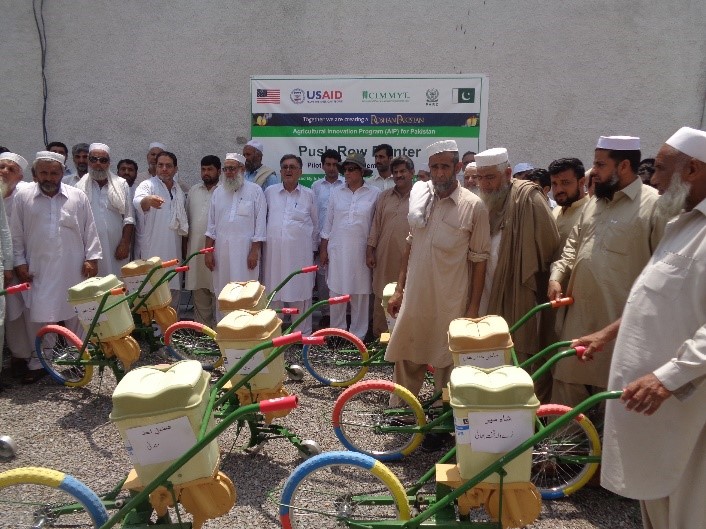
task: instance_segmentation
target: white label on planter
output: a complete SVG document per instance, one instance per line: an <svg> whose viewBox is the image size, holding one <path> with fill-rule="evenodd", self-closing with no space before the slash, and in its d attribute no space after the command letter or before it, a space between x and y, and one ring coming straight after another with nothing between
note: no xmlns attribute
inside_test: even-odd
<svg viewBox="0 0 706 529"><path fill-rule="evenodd" d="M189 450L196 442L196 436L187 417L181 417L176 419L159 423L136 427L126 430L126 448L132 461L143 466L171 461L175 460Z"/></svg>
<svg viewBox="0 0 706 529"><path fill-rule="evenodd" d="M88 301L75 306L75 310L80 321L88 325L90 325L97 311L99 305L98 301ZM102 312L99 316L97 321L102 322L107 321L108 317L106 313ZM105 302L108 304L109 300Z"/></svg>
<svg viewBox="0 0 706 529"><path fill-rule="evenodd" d="M508 452L522 443L534 434L533 414L531 410L506 410L490 412L470 412L468 416L471 435L471 444L474 452L497 453Z"/></svg>
<svg viewBox="0 0 706 529"><path fill-rule="evenodd" d="M471 439L469 421L467 417L454 417L456 444L471 444Z"/></svg>
<svg viewBox="0 0 706 529"><path fill-rule="evenodd" d="M130 276L122 278L126 288L130 292L136 292L139 288L146 276L147 275L139 275L137 276ZM146 285L144 290L149 292L149 285Z"/></svg>
<svg viewBox="0 0 706 529"><path fill-rule="evenodd" d="M462 366L473 366L481 368L488 368L499 367L505 365L505 352L502 350L497 350L491 351L459 354L459 364Z"/></svg>
<svg viewBox="0 0 706 529"><path fill-rule="evenodd" d="M224 366L227 371L228 370L241 360L250 350L230 349L225 349ZM258 351L238 372L238 374L245 375L249 374L265 361L266 359L264 351ZM269 364L258 372L264 374L269 373Z"/></svg>

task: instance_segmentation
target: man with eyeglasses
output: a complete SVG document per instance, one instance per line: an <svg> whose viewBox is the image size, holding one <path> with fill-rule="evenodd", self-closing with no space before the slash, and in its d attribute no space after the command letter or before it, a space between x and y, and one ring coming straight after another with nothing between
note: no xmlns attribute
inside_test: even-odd
<svg viewBox="0 0 706 529"><path fill-rule="evenodd" d="M267 205L264 194L260 186L245 179L245 168L246 158L238 153L228 153L225 158L222 170L224 177L214 191L209 208L205 245L215 247L215 251L205 256L206 265L213 273L213 283L214 291L217 297L226 284L233 281L242 282L259 279L262 245L266 238ZM217 320L222 319L222 313L217 310Z"/></svg>
<svg viewBox="0 0 706 529"><path fill-rule="evenodd" d="M110 171L110 147L101 143L93 143L89 146L88 173L74 186L86 194L90 203L104 256L98 262L98 275L102 277L111 274L120 275L120 270L129 260L135 222L129 187L126 181Z"/></svg>
<svg viewBox="0 0 706 529"><path fill-rule="evenodd" d="M328 265L327 282L332 297L350 293L351 319L350 328L348 328L346 317L347 304L338 304L330 307L331 326L349 331L363 341L367 333L369 324L369 299L371 291L371 271L366 265L366 254L367 240L377 199L380 191L366 182L363 177L373 173L367 167L364 155L352 151L339 166L339 171L344 175L345 185L332 189L326 220L321 230L320 261L323 266Z"/></svg>
<svg viewBox="0 0 706 529"><path fill-rule="evenodd" d="M189 255L206 247L205 235L208 223L208 213L212 196L219 181L221 170L221 161L216 155L206 155L201 160L201 182L191 187L186 197L186 207L189 224L189 234L182 242L185 255ZM186 273L185 288L193 292L194 320L215 329L216 296L213 287L213 274L207 267L204 258L190 260L190 268Z"/></svg>
<svg viewBox="0 0 706 529"><path fill-rule="evenodd" d="M312 264L314 251L318 250L318 210L314 194L310 189L299 184L299 180L302 174L302 159L294 154L285 154L280 161L280 172L282 183L268 187L265 191L268 212L267 219L266 242L264 246L264 284L270 291L279 284L293 271ZM298 308L300 314L309 309L311 305L315 274L301 274L290 280L275 296L270 304L274 309L284 306ZM308 335L312 330L311 315L302 324L299 330Z"/></svg>
<svg viewBox="0 0 706 529"><path fill-rule="evenodd" d="M480 305L480 315L492 314L500 315L512 324L538 303L545 301L544 294L547 284L550 265L559 244L559 235L555 221L542 190L533 182L513 178L507 150L503 148L495 148L478 153L475 157L477 168L476 182L478 186L479 195L489 210L491 245L490 258ZM516 354L521 362L540 350L540 340L537 323L533 321L521 327L513 335ZM543 383L535 384L535 391L542 402L548 401L550 393L550 381L544 378Z"/></svg>

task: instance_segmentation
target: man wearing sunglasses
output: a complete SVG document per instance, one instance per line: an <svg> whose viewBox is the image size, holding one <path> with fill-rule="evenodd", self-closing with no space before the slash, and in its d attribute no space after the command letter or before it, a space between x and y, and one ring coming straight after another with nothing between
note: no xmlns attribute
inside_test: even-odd
<svg viewBox="0 0 706 529"><path fill-rule="evenodd" d="M128 262L134 230L134 213L130 198L131 198L127 182L110 171L110 147L101 143L92 143L89 147L88 172L75 186L84 192L88 197L94 217L104 257L98 261L98 276L104 276L111 274L120 275L120 268Z"/></svg>

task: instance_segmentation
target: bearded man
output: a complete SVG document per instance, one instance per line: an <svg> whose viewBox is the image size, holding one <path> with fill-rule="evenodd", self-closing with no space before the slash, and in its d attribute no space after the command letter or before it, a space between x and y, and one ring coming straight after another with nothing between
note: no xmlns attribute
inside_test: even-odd
<svg viewBox="0 0 706 529"><path fill-rule="evenodd" d="M609 390L623 390L621 399L607 401L602 460L601 485L612 492L640 501L644 528L649 529L673 529L706 527L706 510L697 499L706 494L706 383L706 276L706 132L683 126L664 143L658 152L651 182L660 192L655 208L660 216L670 218L659 246L633 285L620 320L597 332L574 341L574 345L587 345L587 354L591 356L617 337L608 384Z"/></svg>
<svg viewBox="0 0 706 529"><path fill-rule="evenodd" d="M477 317L490 247L488 211L478 197L460 185L456 176L461 167L457 143L452 140L435 142L426 148L432 182L417 182L411 192L408 218L410 230L400 268L396 289L388 304L388 313L398 317L384 359L395 363L393 379L416 395L420 391L428 364L433 365L436 390L446 387L453 365L453 360L448 348L447 332L451 320L462 317ZM425 447L431 449L440 446L443 439L430 434L425 437ZM398 405L398 399L394 396L389 404Z"/></svg>
<svg viewBox="0 0 706 529"><path fill-rule="evenodd" d="M261 186L246 180L244 171L246 159L243 155L236 153L227 153L222 170L224 177L213 193L210 204L208 216L205 245L215 247L214 252L205 256L205 264L213 273L213 291L217 297L227 282L257 280L259 276L262 244L266 239L267 204ZM217 310L217 320L221 320L222 314Z"/></svg>
<svg viewBox="0 0 706 529"><path fill-rule="evenodd" d="M110 171L110 147L101 143L93 143L89 146L88 171L75 186L86 194L90 203L104 256L98 262L98 277L113 274L119 276L121 267L128 262L134 230L134 212L127 182Z"/></svg>
<svg viewBox="0 0 706 529"><path fill-rule="evenodd" d="M61 182L64 171L64 156L48 151L39 151L31 168L35 183L19 189L14 199L13 212L10 221L14 258L15 274L20 282L32 282L32 290L23 293L28 307L27 319L28 335L34 337L42 326L63 321L64 325L79 336L84 336L73 306L68 303L66 294L69 288L97 274L97 261L101 259L101 248L90 205L86 196L82 191ZM34 353L27 365L28 369L22 383L34 383L46 374Z"/></svg>
<svg viewBox="0 0 706 529"><path fill-rule="evenodd" d="M662 235L665 221L656 212L657 190L643 184L636 174L640 159L640 138L627 136L600 136L596 147L593 167L595 183L595 196L587 203L566 242L560 259L552 264L548 293L549 300L559 299L565 294L574 298L574 303L567 308L559 335L561 340L568 340L606 326L620 317L632 284L653 253ZM606 352L589 365L574 357L561 360L555 368L552 402L574 406L596 392L606 390L613 343L606 345Z"/></svg>
<svg viewBox="0 0 706 529"><path fill-rule="evenodd" d="M556 260L561 256L561 252L571 230L578 220L581 210L588 200L585 185L585 169L581 160L574 158L561 158L551 162L548 168L551 184L551 189L557 205L552 211L555 219L561 240Z"/></svg>
<svg viewBox="0 0 706 529"><path fill-rule="evenodd" d="M480 306L480 315L494 314L502 316L511 325L538 303L543 300L547 285L549 266L559 244L559 234L553 217L541 188L530 181L513 178L507 150L503 148L494 148L476 154L478 194L489 210L491 245L490 259ZM540 342L537 322L530 321L515 332L513 339L518 360L523 361L540 350ZM548 398L548 388L538 383L536 387L537 396L542 400Z"/></svg>

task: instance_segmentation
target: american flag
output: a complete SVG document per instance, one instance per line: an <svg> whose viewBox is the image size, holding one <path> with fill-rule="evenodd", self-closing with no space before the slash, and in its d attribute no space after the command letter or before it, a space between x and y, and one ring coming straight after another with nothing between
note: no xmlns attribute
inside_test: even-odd
<svg viewBox="0 0 706 529"><path fill-rule="evenodd" d="M256 89L256 102L264 104L268 103L273 104L280 104L280 89Z"/></svg>

